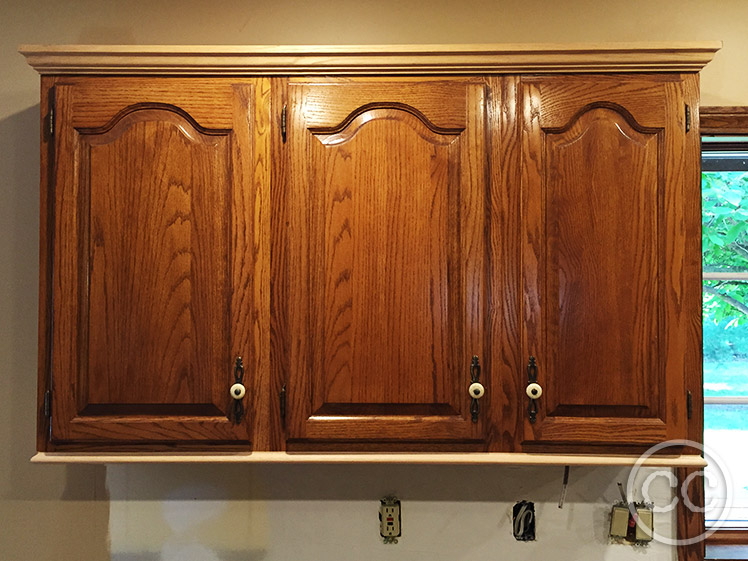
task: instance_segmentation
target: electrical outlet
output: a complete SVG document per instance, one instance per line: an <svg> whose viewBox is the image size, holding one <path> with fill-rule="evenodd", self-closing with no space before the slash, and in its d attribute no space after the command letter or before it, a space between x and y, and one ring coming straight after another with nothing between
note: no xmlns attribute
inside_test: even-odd
<svg viewBox="0 0 748 561"><path fill-rule="evenodd" d="M379 514L380 526L380 534L384 539L385 543L397 543L397 538L401 536L401 502L395 497L386 497L380 500Z"/></svg>

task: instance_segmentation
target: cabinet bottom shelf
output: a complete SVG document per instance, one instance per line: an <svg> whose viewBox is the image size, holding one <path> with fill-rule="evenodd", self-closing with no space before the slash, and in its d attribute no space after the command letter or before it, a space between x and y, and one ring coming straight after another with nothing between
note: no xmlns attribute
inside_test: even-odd
<svg viewBox="0 0 748 561"><path fill-rule="evenodd" d="M139 454L125 453L39 452L30 459L31 463L62 464L94 464L199 463L266 463L289 464L411 464L450 465L513 465L630 466L637 464L640 456L632 455L532 454L526 453L298 453L260 451L248 453L155 453ZM642 461L639 465L665 467L703 467L708 464L700 455L673 455L650 457Z"/></svg>

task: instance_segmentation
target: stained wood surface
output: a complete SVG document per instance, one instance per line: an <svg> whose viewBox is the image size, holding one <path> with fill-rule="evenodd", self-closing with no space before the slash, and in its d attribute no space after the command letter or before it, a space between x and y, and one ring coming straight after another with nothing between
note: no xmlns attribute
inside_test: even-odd
<svg viewBox="0 0 748 561"><path fill-rule="evenodd" d="M253 130L256 82L162 80L149 87L134 79L65 80L54 84L57 112L53 264L54 327L52 333L52 444L115 442L165 443L187 441L250 443L254 374L258 364L257 320L256 297L262 298L262 288L253 288L257 267L255 242L262 190L247 188L255 183L255 155L265 157L261 131ZM249 388L242 422L236 423L228 390L234 380L232 369L235 356L243 356L246 371L244 383ZM183 105L205 119L199 121Z"/></svg>
<svg viewBox="0 0 748 561"><path fill-rule="evenodd" d="M482 440L485 429L485 413L476 425L469 418L470 357L477 355L488 373L484 351L487 270L486 255L487 209L486 84L475 80L409 82L347 81L338 88L326 81L290 83L288 100L289 186L286 190L287 230L283 233L288 254L288 302L286 339L292 342L288 364L289 432L290 440ZM487 373L480 379L492 391Z"/></svg>
<svg viewBox="0 0 748 561"><path fill-rule="evenodd" d="M53 138L43 130L38 443L41 450L205 450L374 451L531 451L614 454L638 450L667 438L701 438L698 84L696 75L666 74L642 76L524 76L391 78L44 78L41 117L54 97L58 128ZM242 355L246 369L245 422L234 425L229 390L236 355ZM538 358L542 395L538 424L527 422L526 367L529 354ZM479 423L470 422L469 363L478 354L486 393L480 402ZM53 389L51 434L42 406L45 389ZM692 391L696 416L687 421L684 392ZM685 134L683 104L692 106L692 133ZM287 140L280 135L282 106L287 105ZM287 399L284 420L278 392L285 386Z"/></svg>
<svg viewBox="0 0 748 561"><path fill-rule="evenodd" d="M709 106L700 108L700 116L699 120L702 134L743 135L748 134L748 107L744 106Z"/></svg>
<svg viewBox="0 0 748 561"><path fill-rule="evenodd" d="M690 346L685 328L698 309L683 310L684 299L696 288L683 289L685 276L683 250L685 242L682 195L687 187L683 169L683 148L687 143L681 115L684 105L681 87L673 76L631 79L617 87L608 77L598 82L581 77L523 79L524 112L523 153L523 222L526 226L523 258L525 357L536 356L542 393L537 424L525 423L525 442L584 442L644 444L685 436L687 421L682 405L685 396L683 355ZM696 134L689 142L699 144Z"/></svg>

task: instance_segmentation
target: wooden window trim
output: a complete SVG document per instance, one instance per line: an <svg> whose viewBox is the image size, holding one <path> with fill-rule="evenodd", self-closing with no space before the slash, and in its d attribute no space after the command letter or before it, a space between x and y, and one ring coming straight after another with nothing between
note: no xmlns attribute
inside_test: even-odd
<svg viewBox="0 0 748 561"><path fill-rule="evenodd" d="M699 122L701 134L716 135L748 135L748 106L707 106L700 108ZM702 542L686 546L678 545L678 561L702 561L706 558L706 546L733 546L743 551L748 544L748 530L718 530ZM705 518L703 512L691 512L681 500L677 508L677 530L679 539L687 537L700 535L705 529ZM689 489L692 501L699 506L704 506L704 491L702 479L697 479L698 482ZM693 470L693 468L678 468L676 472L679 486ZM715 558L710 558L709 561L720 561ZM747 557L741 555L738 559Z"/></svg>
<svg viewBox="0 0 748 561"><path fill-rule="evenodd" d="M726 135L731 134L748 134L748 106L707 106L700 108L700 115L699 119L701 134L722 134Z"/></svg>

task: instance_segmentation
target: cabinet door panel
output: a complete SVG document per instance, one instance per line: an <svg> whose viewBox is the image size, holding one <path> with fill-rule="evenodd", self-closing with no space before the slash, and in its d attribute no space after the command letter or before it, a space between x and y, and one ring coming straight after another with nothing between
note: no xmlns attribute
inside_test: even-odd
<svg viewBox="0 0 748 561"><path fill-rule="evenodd" d="M336 89L327 83L289 85L289 138L291 187L287 190L289 267L288 333L292 346L288 376L290 438L301 440L367 440L376 441L481 440L486 429L482 422L472 423L468 391L472 354L483 360L483 324L486 307L486 208L485 84L469 81L372 83L347 81Z"/></svg>
<svg viewBox="0 0 748 561"><path fill-rule="evenodd" d="M188 96L175 80L161 80L159 101L153 101L130 80L86 80L80 88L73 84L56 86L58 133L55 197L54 289L52 442L93 444L117 441L140 443L233 442L249 446L251 424L247 413L237 422L229 389L235 380L232 370L235 356L242 356L250 371L254 350L247 325L253 314L251 285L253 224L250 198L243 192L245 180L251 182L252 145L247 127L253 107L253 84L202 82L202 92L230 109L220 119L230 127L206 128L179 106ZM97 102L97 91L128 104Z"/></svg>
<svg viewBox="0 0 748 561"><path fill-rule="evenodd" d="M673 311L681 297L672 291L682 289L683 225L666 218L674 213L685 181L672 162L682 153L685 139L677 109L684 106L678 83L657 78L629 80L618 91L611 79L565 78L523 79L525 126L523 138L523 221L526 226L523 273L525 294L525 359L536 356L542 393L537 423L525 423L525 442L588 442L626 444L654 443L684 433L685 421L672 416L685 397L683 362L667 355L683 345L681 316Z"/></svg>

